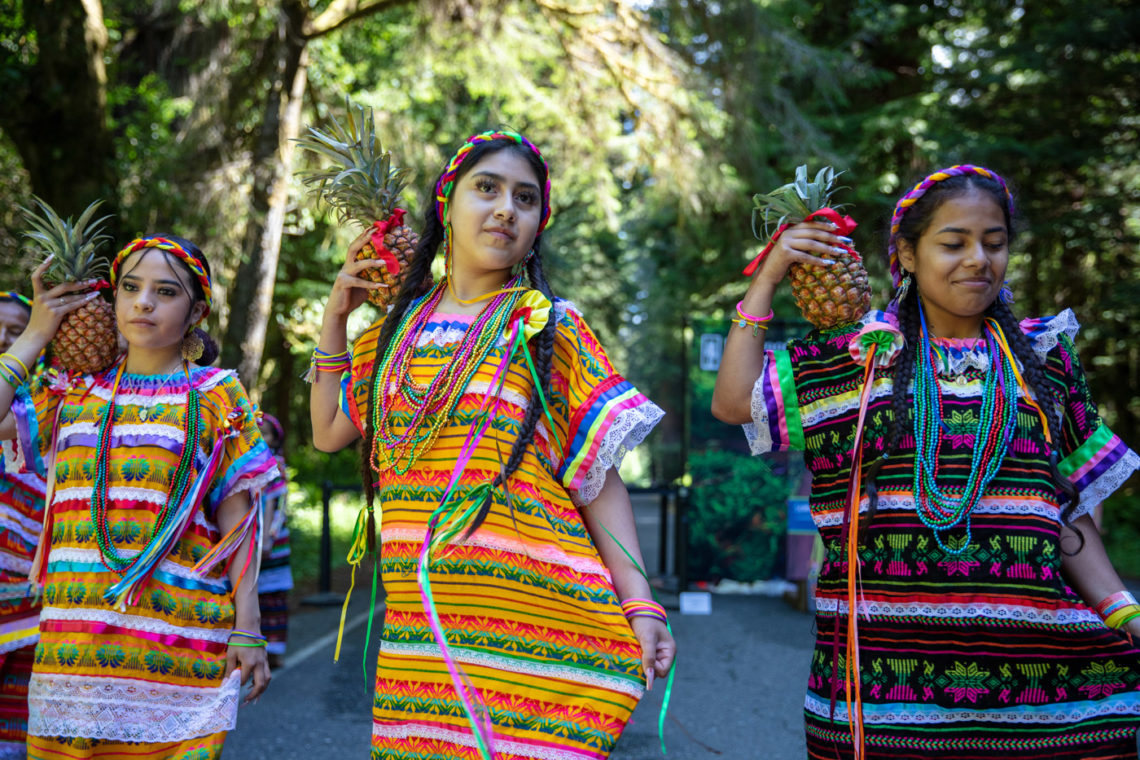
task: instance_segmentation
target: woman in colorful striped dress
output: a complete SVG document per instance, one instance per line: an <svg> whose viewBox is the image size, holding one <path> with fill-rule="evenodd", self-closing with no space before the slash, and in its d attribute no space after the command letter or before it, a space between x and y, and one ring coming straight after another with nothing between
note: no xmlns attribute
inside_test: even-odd
<svg viewBox="0 0 1140 760"><path fill-rule="evenodd" d="M670 669L675 646L644 577L629 497L616 469L624 454L647 435L663 413L615 371L576 307L551 295L543 274L539 244L550 209L548 170L537 148L515 132L490 132L471 137L447 166L437 184L417 253L389 315L357 338L350 358L346 352L346 319L374 286L359 274L383 262L355 260L367 234L353 245L326 307L311 393L314 442L321 450L335 450L363 437L367 486L375 485L375 521L379 526L379 562L387 598L373 705L372 757L393 760L420 758L590 760L608 757L645 687ZM424 292L422 285L442 244L445 276Z"/></svg>
<svg viewBox="0 0 1140 760"><path fill-rule="evenodd" d="M63 373L30 391L0 383L1 433L17 434L24 467L46 476L49 484L44 530L32 576L43 588L40 634L29 691L28 757L34 760L131 757L205 760L219 757L226 732L235 724L241 680L254 682L248 698L259 695L269 680L257 603L256 497L278 478L275 461L259 435L250 403L233 373L193 363L202 355L200 323L211 307L211 276L199 249L180 238L158 236L138 239L119 252L112 265L116 320L128 351L106 372L70 377ZM36 296L29 327L0 360L10 371L40 355L66 314L99 294L86 282L44 289L42 266L32 276Z"/></svg>
<svg viewBox="0 0 1140 760"><path fill-rule="evenodd" d="M267 652L271 668L280 667L286 652L289 611L289 593L293 588L293 578L291 570L291 552L286 501L288 492L284 459L281 453L284 442L284 431L279 419L265 412L261 417L259 427L264 440L277 461L282 478L277 486L263 493L263 523L265 527L258 585L259 604L261 615L262 631L267 640Z"/></svg>
<svg viewBox="0 0 1140 760"><path fill-rule="evenodd" d="M897 290L889 313L873 312L854 325L811 334L779 350L764 350L762 330L733 330L718 377L713 413L725 421L745 423L754 453L800 448L812 473L811 510L827 549L817 589L817 640L804 710L809 757L1104 760L1136 757L1140 721L1140 655L1129 635L1140 634L1140 610L1111 566L1089 512L1140 468L1140 459L1100 420L1074 346L1078 325L1072 312L1018 322L1003 289L1012 235L1013 200L1000 176L984 168L963 164L933 173L898 202L888 252ZM845 242L825 223L806 223L784 231L738 307L746 324L769 312L773 293L793 261L826 266L831 248Z"/></svg>
<svg viewBox="0 0 1140 760"><path fill-rule="evenodd" d="M28 581L28 574L42 524L45 482L37 473L21 473L16 463L16 441L0 440L0 619L0 760L26 757L27 693L38 632L39 605ZM27 326L32 302L16 292L0 292L0 353L7 351ZM36 383L36 369L32 367L33 377L27 382Z"/></svg>

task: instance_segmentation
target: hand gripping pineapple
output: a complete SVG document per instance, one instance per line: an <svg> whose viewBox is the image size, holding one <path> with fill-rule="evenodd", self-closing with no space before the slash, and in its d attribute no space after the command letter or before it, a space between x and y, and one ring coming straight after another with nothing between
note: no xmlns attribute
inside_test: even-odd
<svg viewBox="0 0 1140 760"><path fill-rule="evenodd" d="M407 170L393 168L390 153L384 151L375 129L373 110L347 102L348 124L346 129L334 118L329 133L310 127L307 136L296 141L302 148L333 159L338 165L325 170L300 173L302 181L335 210L341 223L351 220L372 229L369 241L357 254L358 261L380 259L384 266L363 269L360 276L385 287L369 290L368 300L382 309L394 298L399 289L419 239L418 235L402 222L406 211L395 206L406 183Z"/></svg>
<svg viewBox="0 0 1140 760"><path fill-rule="evenodd" d="M102 225L109 217L93 218L102 201L96 201L89 205L76 221L64 220L47 204L39 198L34 198L40 212L20 208L31 229L24 234L40 252L45 262L50 262L44 273L45 284L59 286L48 292L61 294L51 306L63 307L62 294L96 287L108 271L109 260L95 257L98 250L110 237L102 232ZM51 344L51 353L70 374L82 374L98 372L110 366L119 354L118 331L116 327L113 306L94 292L74 309L66 309Z"/></svg>
<svg viewBox="0 0 1140 760"><path fill-rule="evenodd" d="M834 187L838 175L830 166L822 168L813 181L808 181L806 164L797 168L795 182L780 187L768 194L754 195L753 231L759 239L772 239L759 256L745 269L744 274L750 276L788 227L796 223L824 219L832 223L840 240L827 257L835 262L835 266L823 268L811 264L793 263L789 269L793 298L806 319L819 329L828 329L856 321L869 309L871 292L868 277L860 256L851 246L850 235L857 225L849 216L841 216L836 207L829 207L831 196L840 188ZM759 214L763 218L765 235L756 234L756 219ZM772 219L776 219L776 230L769 235Z"/></svg>

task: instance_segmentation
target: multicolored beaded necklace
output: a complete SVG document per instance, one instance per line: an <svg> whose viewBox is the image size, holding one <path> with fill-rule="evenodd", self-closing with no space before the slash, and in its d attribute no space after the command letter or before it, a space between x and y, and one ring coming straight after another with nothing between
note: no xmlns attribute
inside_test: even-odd
<svg viewBox="0 0 1140 760"><path fill-rule="evenodd" d="M127 362L123 361L118 368L109 399L99 424L95 465L95 474L91 506L91 519L96 529L96 537L104 565L110 570L121 575L127 572L142 558L148 555L153 544L161 539L167 524L174 517L175 509L183 500L190 486L195 453L202 428L199 395L192 383L188 384L186 411L183 427L184 445L164 506L159 514L146 547L133 558L124 558L117 551L110 537L107 515L109 502L108 493L108 473L116 397Z"/></svg>
<svg viewBox="0 0 1140 760"><path fill-rule="evenodd" d="M521 274L511 278L478 315L455 350L451 358L427 385L414 381L411 371L411 363L420 337L447 289L448 278L442 279L430 292L411 307L402 319L381 360L381 368L371 391L375 436L371 456L378 473L391 470L401 475L407 472L424 452L430 450L457 406L471 379L494 347L504 335L510 318L523 291L517 287L522 280ZM397 392L413 412L402 433L395 432L393 403Z"/></svg>
<svg viewBox="0 0 1140 760"><path fill-rule="evenodd" d="M916 357L914 385L914 424L915 446L914 490L918 515L923 524L932 529L938 545L950 555L960 554L968 548L971 535L971 513L1000 468L1014 431L1017 409L1019 374L1001 328L994 319L985 318L984 335L989 357L989 365L983 387L982 405L975 435L970 475L959 499L948 496L937 484L939 457L943 428L942 400L937 373L938 357L931 343L920 301L921 343ZM943 543L943 534L965 522L965 539L954 549Z"/></svg>

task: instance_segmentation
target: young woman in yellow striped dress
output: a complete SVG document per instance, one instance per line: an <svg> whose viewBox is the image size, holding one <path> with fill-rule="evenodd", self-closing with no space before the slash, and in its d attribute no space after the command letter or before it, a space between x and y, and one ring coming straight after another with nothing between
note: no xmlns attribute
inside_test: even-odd
<svg viewBox="0 0 1140 760"><path fill-rule="evenodd" d="M313 362L312 417L316 447L331 452L364 438L366 488L379 532L379 562L387 597L373 708L372 757L388 760L423 757L578 760L607 758L643 691L671 668L675 647L643 572L629 497L616 469L623 455L647 435L663 413L616 372L576 307L551 295L542 270L541 235L550 211L548 169L538 150L518 133L490 132L470 137L441 174L414 261L388 315L364 332L347 354L346 319L376 285L359 276L382 261L355 260L369 235L357 239L332 289ZM425 291L433 260L442 246L445 276Z"/></svg>

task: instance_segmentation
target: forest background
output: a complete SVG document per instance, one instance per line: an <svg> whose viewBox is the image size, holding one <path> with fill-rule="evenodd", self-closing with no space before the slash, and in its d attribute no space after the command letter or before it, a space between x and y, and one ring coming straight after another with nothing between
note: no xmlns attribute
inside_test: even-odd
<svg viewBox="0 0 1140 760"><path fill-rule="evenodd" d="M1140 247L1140 115L1140 5L1126 0L939 0L899 3L864 0L537 0L533 2L446 0L0 0L0 269L8 286L29 289L18 208L38 194L65 214L77 214L96 197L106 199L119 243L143 232L171 231L199 242L214 266L220 301L208 327L223 345L222 366L238 367L252 396L287 425L289 462L297 482L311 493L325 477L350 483L358 471L355 452L320 455L308 445L307 387L299 378L316 339L324 297L356 228L342 227L293 176L312 160L296 152L292 138L345 113L344 97L375 108L384 146L414 175L402 204L419 220L428 207L428 188L451 151L471 133L502 124L524 132L543 149L554 171L554 216L543 251L555 290L577 302L627 375L669 412L638 477L643 485L685 482L690 318L724 318L745 286L739 270L761 248L750 229L751 194L785 183L799 163L845 169L842 199L860 224L853 237L868 261L880 304L890 295L882 253L892 199L932 168L962 161L993 166L1013 183L1022 220L1009 276L1021 316L1049 314L1071 306L1084 326L1078 343L1104 417L1129 444L1140 448ZM1140 501L1136 478L1106 509L1110 548L1125 572L1140 577ZM795 313L786 292L776 311ZM361 314L357 330L376 314Z"/></svg>

